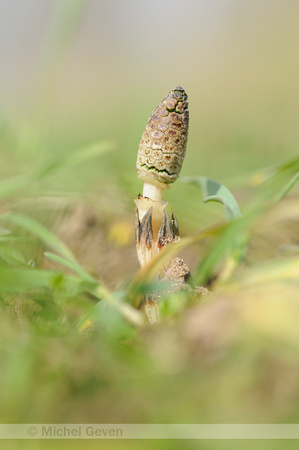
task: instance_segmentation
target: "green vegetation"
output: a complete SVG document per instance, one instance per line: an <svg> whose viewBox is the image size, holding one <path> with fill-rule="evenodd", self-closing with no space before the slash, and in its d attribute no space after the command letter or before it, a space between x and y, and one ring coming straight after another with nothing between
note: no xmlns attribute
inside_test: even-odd
<svg viewBox="0 0 299 450"><path fill-rule="evenodd" d="M2 423L298 423L299 385L299 191L296 183L299 176L299 158L295 156L299 144L294 136L284 156L282 148L271 151L268 139L266 157L260 150L266 138L257 146L261 131L239 123L238 113L233 117L240 134L224 130L226 122L214 115L218 136L209 121L205 123L202 149L197 147L196 127L205 113L193 109L190 124L190 137L183 175L164 196L178 218L182 239L164 250L147 266L139 270L134 239L134 200L142 185L135 172L137 148L144 123L153 104L144 104L152 94L147 92L142 100L129 89L124 95L123 103L135 104L131 119L122 119L128 109L117 106L115 114L101 116L100 131L88 134L86 122L94 111L79 111L80 127L67 122L64 129L51 132L51 121L55 115L55 103L50 94L59 92L58 81L84 5L88 3L81 1L73 10L70 1L55 11L44 45L45 52L38 70L36 91L31 100L31 114L20 116L10 111L1 111L0 134L1 165L0 178L0 414ZM197 297L181 291L169 294L167 284L155 282L156 273L169 259L182 254L192 272L192 287L199 286ZM141 305L144 293L161 292L161 323L152 327L147 324ZM52 83L47 92L46 113L39 119L38 114L43 104L39 97L50 78ZM209 132L211 158L203 156ZM57 64L50 75L47 70L54 60ZM240 155L234 159L232 148L237 146ZM186 88L192 106L192 96Z"/></svg>
<svg viewBox="0 0 299 450"><path fill-rule="evenodd" d="M115 211L112 220L116 225L112 234L109 215L100 224L98 215L107 212L96 204L91 206L79 192L60 201L58 196L49 200L40 194L42 182L55 183L55 178L79 164L83 169L97 159L104 158L104 151L109 150L110 144L97 144L89 151L85 149L14 179L4 180L0 187L3 205L1 217L0 255L1 323L1 378L2 420L12 422L116 422L293 421L297 420L298 329L297 325L299 261L295 239L292 247L284 245L283 256L259 261L251 244L260 232L270 247L277 246L275 230L283 221L287 237L289 223L295 224L279 212L281 207L296 210L297 196L288 193L298 175L299 159L293 160L276 169L251 195L249 201L241 207L243 216L231 193L224 187L203 177L182 180L200 184L207 200L216 200L229 209L231 221L210 226L185 237L162 253L149 265L125 280L116 263L124 247L135 248L130 226L126 229L122 221L131 219L121 211ZM134 307L143 292L166 288L153 283L155 272L174 254L190 247L196 248L198 256L193 272L194 283L208 285L211 293L191 303L186 293L165 294L161 299L162 323L152 328L146 325L142 311ZM102 280L93 265L97 260L109 264L112 274L108 281ZM80 258L88 249L89 232L94 237L97 247L92 249L93 264L81 263ZM112 257L110 253L101 254L101 245L110 231ZM106 230L101 242L94 229L101 226ZM196 191L193 201L196 209L198 200ZM64 244L63 235L71 245ZM119 282L121 290L114 288Z"/></svg>

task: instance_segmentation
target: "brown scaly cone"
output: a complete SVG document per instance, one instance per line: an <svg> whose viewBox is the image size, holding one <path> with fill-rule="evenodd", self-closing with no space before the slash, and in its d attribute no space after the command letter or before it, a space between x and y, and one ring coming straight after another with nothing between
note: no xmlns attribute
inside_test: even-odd
<svg viewBox="0 0 299 450"><path fill-rule="evenodd" d="M167 95L153 112L148 121L139 145L136 168L139 178L144 181L143 194L138 196L135 200L136 206L136 221L135 225L137 254L140 264L143 267L167 245L180 239L178 229L177 219L174 214L170 217L166 211L167 203L162 200L163 190L169 188L169 184L175 181L179 175L185 155L187 142L189 118L187 95L182 87L178 86ZM168 280L171 284L171 290L175 291L186 287L186 282L190 275L190 271L182 259L174 257L159 275L160 279ZM144 309L151 324L159 322L159 295L146 295L144 302Z"/></svg>
<svg viewBox="0 0 299 450"><path fill-rule="evenodd" d="M151 181L156 184L161 183L165 185L172 183L178 178L183 162L185 156L188 133L189 115L187 99L187 95L182 87L179 86L173 90L164 98L153 112L150 117L141 138L139 146L136 167L139 178L146 182Z"/></svg>

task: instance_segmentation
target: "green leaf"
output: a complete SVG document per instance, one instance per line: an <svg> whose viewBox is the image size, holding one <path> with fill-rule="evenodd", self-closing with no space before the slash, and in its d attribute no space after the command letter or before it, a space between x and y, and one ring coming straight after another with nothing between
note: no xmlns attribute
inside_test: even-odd
<svg viewBox="0 0 299 450"><path fill-rule="evenodd" d="M190 183L195 185L199 187L202 191L204 198L204 203L212 202L216 202L224 205L225 211L225 217L228 222L240 218L242 215L239 208L238 204L232 193L223 185L209 178L201 176L197 176L193 177L185 177L181 180L185 183Z"/></svg>

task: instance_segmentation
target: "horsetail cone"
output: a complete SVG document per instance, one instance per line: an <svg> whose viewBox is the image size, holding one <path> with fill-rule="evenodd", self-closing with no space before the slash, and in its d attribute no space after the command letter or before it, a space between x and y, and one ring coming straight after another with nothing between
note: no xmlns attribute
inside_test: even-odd
<svg viewBox="0 0 299 450"><path fill-rule="evenodd" d="M178 86L167 95L160 103L151 115L141 138L138 151L136 168L139 178L146 183L152 184L165 189L178 178L183 162L185 156L188 132L189 115L187 99L187 95L183 88Z"/></svg>

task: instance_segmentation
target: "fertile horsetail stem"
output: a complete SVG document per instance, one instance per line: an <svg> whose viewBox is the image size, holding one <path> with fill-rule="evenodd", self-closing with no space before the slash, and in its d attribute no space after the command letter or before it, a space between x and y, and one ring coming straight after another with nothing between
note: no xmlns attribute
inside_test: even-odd
<svg viewBox="0 0 299 450"><path fill-rule="evenodd" d="M136 165L138 176L144 183L143 188L143 196L139 195L135 200L136 206L136 239L137 253L140 264L144 266L160 251L162 247L179 238L177 220L173 213L171 219L165 209L167 203L162 200L163 191L178 178L186 152L189 118L187 95L182 87L178 86L165 97L151 114L141 138L139 146ZM158 321L158 302L151 297L145 299L145 308L151 323ZM186 270L184 266L184 281L186 277Z"/></svg>

